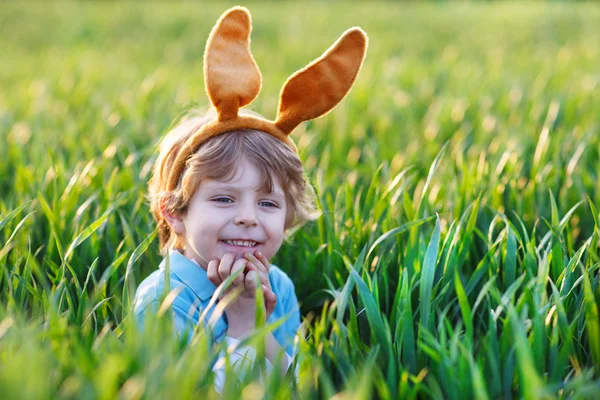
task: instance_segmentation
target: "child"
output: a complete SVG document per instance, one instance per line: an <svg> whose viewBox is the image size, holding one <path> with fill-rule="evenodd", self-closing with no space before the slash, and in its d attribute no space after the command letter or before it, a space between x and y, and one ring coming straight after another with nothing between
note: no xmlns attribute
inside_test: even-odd
<svg viewBox="0 0 600 400"><path fill-rule="evenodd" d="M155 313L165 287L165 268L168 260L170 271L168 286L176 296L171 304L177 334L190 337L196 325L210 321L214 310L209 304L217 289L229 276L237 274L230 287L220 293L218 301L232 289L240 292L209 328L216 341L224 340L235 345L255 330L257 281L262 286L267 324L284 318L284 323L265 338L267 360L283 372L289 367L293 353L293 339L300 325L300 316L293 283L283 271L269 263L280 247L286 230L316 216L312 200L312 189L305 179L295 145L289 136L294 128L303 121L315 118L331 110L349 91L362 64L366 49L366 36L358 27L349 30L321 57L289 78L281 92L277 119L273 122L240 108L252 102L261 88L261 75L250 52L249 39L251 28L249 12L244 8L236 7L223 14L212 31L205 50L204 71L206 90L214 109L203 117L195 116L185 119L164 138L149 186L152 211L158 226L161 252L165 257L159 268L140 284L134 300L134 313L141 324L146 313ZM252 357L252 349L246 347L233 353L230 359L236 355ZM286 357L278 364L278 354L283 347Z"/></svg>

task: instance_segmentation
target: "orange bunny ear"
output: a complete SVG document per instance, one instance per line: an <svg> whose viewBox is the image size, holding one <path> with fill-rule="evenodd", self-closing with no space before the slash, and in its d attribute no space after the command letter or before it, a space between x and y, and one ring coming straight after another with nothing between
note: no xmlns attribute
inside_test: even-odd
<svg viewBox="0 0 600 400"><path fill-rule="evenodd" d="M293 74L286 82L281 92L278 114L275 124L279 129L289 135L297 125L304 121L316 118L328 112L346 96L356 78L363 62L366 53L367 41L366 34L359 28L353 28L346 31L337 42L320 57L304 68Z"/></svg>
<svg viewBox="0 0 600 400"><path fill-rule="evenodd" d="M218 121L224 121L237 117L239 108L249 104L254 100L260 91L262 78L258 67L250 51L251 18L248 9L241 7L234 7L223 14L211 32L205 49L204 66L204 77L207 94L218 113Z"/></svg>

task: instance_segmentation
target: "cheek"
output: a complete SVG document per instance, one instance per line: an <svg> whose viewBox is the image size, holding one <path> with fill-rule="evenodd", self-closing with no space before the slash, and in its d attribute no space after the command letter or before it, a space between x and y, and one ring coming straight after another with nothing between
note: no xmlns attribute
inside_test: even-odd
<svg viewBox="0 0 600 400"><path fill-rule="evenodd" d="M281 230L285 229L285 227L287 220L287 215L285 211L286 210L281 210L280 209L278 213L274 213L267 218L267 222L266 222L268 225L270 230L274 231Z"/></svg>
<svg viewBox="0 0 600 400"><path fill-rule="evenodd" d="M268 229L269 236L273 243L274 247L276 246L275 252L277 250L283 241L285 229L285 215L283 215L278 218L271 220Z"/></svg>
<svg viewBox="0 0 600 400"><path fill-rule="evenodd" d="M197 214L190 214L186 220L186 231L191 234L198 237L213 237L219 231L223 224L218 214L212 213L199 213Z"/></svg>

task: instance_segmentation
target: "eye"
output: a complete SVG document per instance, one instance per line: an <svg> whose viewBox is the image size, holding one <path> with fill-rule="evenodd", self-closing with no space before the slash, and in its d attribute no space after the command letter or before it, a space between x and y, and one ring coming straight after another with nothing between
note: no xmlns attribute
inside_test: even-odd
<svg viewBox="0 0 600 400"><path fill-rule="evenodd" d="M260 200L259 205L267 207L279 208L278 204L274 202L270 201L261 201Z"/></svg>
<svg viewBox="0 0 600 400"><path fill-rule="evenodd" d="M224 203L226 204L231 203L234 201L230 198L226 197L219 197L212 199L212 201L220 203Z"/></svg>

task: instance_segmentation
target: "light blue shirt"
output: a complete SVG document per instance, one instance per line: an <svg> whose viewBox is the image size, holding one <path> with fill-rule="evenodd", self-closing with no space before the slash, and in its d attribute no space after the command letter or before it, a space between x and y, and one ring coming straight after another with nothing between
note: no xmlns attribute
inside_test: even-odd
<svg viewBox="0 0 600 400"><path fill-rule="evenodd" d="M198 325L200 316L207 308L217 287L208 279L206 270L177 251L172 249L168 254L170 263L170 289L179 291L171 306L176 331L179 336L185 335L190 338L196 325ZM284 323L273 331L273 335L289 356L293 356L293 340L300 326L300 313L293 283L286 273L273 264L268 275L272 289L277 297L277 301L274 309L266 323L272 323L281 318L287 318ZM134 302L134 314L140 327L144 327L144 316L148 313L156 313L165 290L165 258L161 263L158 270L150 274L139 286L136 292ZM212 331L214 340L219 341L223 340L226 334L228 325L227 318L224 313L210 329L206 323L210 320L217 301L207 312L203 324Z"/></svg>

